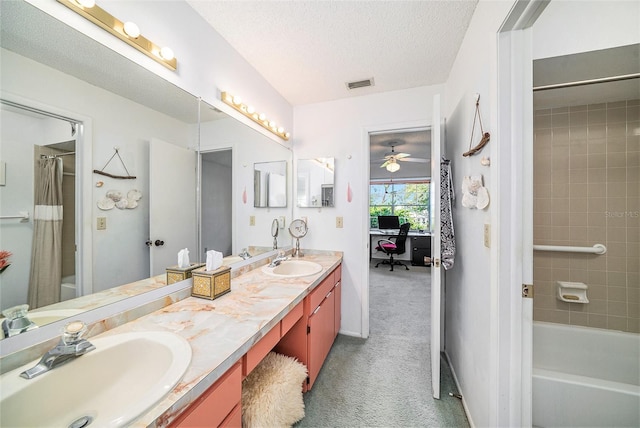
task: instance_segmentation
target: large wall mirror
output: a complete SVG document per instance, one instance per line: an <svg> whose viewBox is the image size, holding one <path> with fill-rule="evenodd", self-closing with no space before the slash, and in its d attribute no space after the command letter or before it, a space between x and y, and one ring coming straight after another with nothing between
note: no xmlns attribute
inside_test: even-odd
<svg viewBox="0 0 640 428"><path fill-rule="evenodd" d="M71 234L61 256L64 260L57 286L61 296L70 299L36 308L35 312L48 312L38 322L44 324L110 304L158 288L150 282L122 294L111 291L116 287L163 273L165 267L177 263L177 249L189 247L192 260L200 260L198 231L211 228L199 227L196 200L197 176L176 168L178 164L194 171L199 160L198 115L200 104L198 99L25 2L0 2L1 59L0 88L2 97L0 159L6 170L4 185L0 187L0 250L11 251L10 266L0 274L0 310L27 303L33 240L34 172L41 154L62 158L63 185L71 189L63 203L64 221L69 222L62 235ZM232 252L252 242L248 222L233 228ZM249 128L217 111L216 120L229 122L229 132L247 133ZM269 226L264 226L265 240L255 240L256 245L270 245ZM120 176L136 176L126 180L93 173L94 169ZM135 199L129 207L116 206L116 199ZM9 218L23 211L31 213L29 219ZM26 332L21 343L27 344L31 332ZM176 204L180 204L179 218L176 222ZM230 229L228 224L215 230ZM171 231L162 230L169 223Z"/></svg>
<svg viewBox="0 0 640 428"><path fill-rule="evenodd" d="M246 258L245 248L251 257L273 248L271 228L274 219L278 219L283 228L292 220L292 207L287 202L287 195L291 195L292 181L288 173L291 169L293 155L290 148L271 139L252 128L226 115L205 101L202 100L200 134L202 197L201 215L202 221L200 251L215 250L222 252L227 260L238 261L242 255ZM273 182L278 184L278 192L273 194L273 202L281 206L268 206L267 209L260 208L262 201L254 192L255 165L268 165L268 172L280 174L280 181L274 178ZM279 247L290 245L291 240L288 234L280 233Z"/></svg>
<svg viewBox="0 0 640 428"><path fill-rule="evenodd" d="M298 207L334 207L334 182L335 160L333 157L327 158L301 159L297 160L297 191L296 198Z"/></svg>

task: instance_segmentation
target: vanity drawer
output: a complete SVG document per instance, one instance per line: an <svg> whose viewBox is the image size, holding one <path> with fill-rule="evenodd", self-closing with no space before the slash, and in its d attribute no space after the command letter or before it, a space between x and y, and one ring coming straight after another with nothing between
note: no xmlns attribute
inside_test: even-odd
<svg viewBox="0 0 640 428"><path fill-rule="evenodd" d="M282 319L281 324L281 337L283 337L295 324L303 315L303 303L301 302L293 309Z"/></svg>
<svg viewBox="0 0 640 428"><path fill-rule="evenodd" d="M308 309L308 313L311 313L318 307L335 285L334 272L332 272L311 292L308 298L309 305Z"/></svg>
<svg viewBox="0 0 640 428"><path fill-rule="evenodd" d="M243 377L246 377L278 343L280 339L280 323L278 323L246 353L243 359Z"/></svg>
<svg viewBox="0 0 640 428"><path fill-rule="evenodd" d="M209 426L216 427L221 425L224 421L229 420L230 413L236 408L240 408L242 384L242 368L239 361L231 368L211 387L188 408L171 427L198 427Z"/></svg>

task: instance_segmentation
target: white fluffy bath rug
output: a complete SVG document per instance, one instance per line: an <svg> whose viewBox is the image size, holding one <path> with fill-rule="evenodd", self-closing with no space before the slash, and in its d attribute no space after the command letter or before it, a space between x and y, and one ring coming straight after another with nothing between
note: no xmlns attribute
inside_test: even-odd
<svg viewBox="0 0 640 428"><path fill-rule="evenodd" d="M307 368L294 358L270 352L263 360L247 377L243 382L242 391L242 413L243 427L253 428L290 427L305 416L302 392L302 385L307 375Z"/></svg>

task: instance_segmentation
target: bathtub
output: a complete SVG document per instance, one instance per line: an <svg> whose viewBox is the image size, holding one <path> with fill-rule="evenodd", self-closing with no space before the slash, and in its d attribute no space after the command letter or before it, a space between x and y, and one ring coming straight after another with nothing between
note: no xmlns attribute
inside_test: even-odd
<svg viewBox="0 0 640 428"><path fill-rule="evenodd" d="M64 301L76 298L76 284L75 275L70 275L72 276L67 276L62 278L61 285L61 296L60 301Z"/></svg>
<svg viewBox="0 0 640 428"><path fill-rule="evenodd" d="M640 427L640 335L631 333L542 322L534 322L533 333L533 378L532 382L533 404L533 425L539 427Z"/></svg>

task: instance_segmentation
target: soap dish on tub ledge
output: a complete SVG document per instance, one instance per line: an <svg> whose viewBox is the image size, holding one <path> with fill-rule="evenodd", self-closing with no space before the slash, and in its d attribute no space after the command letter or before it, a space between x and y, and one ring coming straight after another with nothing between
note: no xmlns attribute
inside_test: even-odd
<svg viewBox="0 0 640 428"><path fill-rule="evenodd" d="M583 283L577 282L557 281L557 299L565 302L574 303L580 303L584 304L589 303L587 296L587 292L588 286Z"/></svg>

